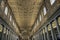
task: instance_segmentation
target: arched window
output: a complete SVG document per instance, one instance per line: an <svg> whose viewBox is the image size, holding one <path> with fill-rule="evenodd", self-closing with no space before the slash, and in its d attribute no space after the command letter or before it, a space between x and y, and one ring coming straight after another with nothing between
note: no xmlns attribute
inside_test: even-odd
<svg viewBox="0 0 60 40"><path fill-rule="evenodd" d="M3 31L4 35L6 32L6 28L4 26L4 33Z"/></svg>
<svg viewBox="0 0 60 40"><path fill-rule="evenodd" d="M44 15L46 15L47 11L46 12L46 7L43 8Z"/></svg>
<svg viewBox="0 0 60 40"><path fill-rule="evenodd" d="M4 1L1 1L1 7L3 10L5 3L4 5Z"/></svg>
<svg viewBox="0 0 60 40"><path fill-rule="evenodd" d="M5 11L4 12L6 16L8 13L8 7L5 7Z"/></svg>
<svg viewBox="0 0 60 40"><path fill-rule="evenodd" d="M53 5L56 0L50 0L51 5Z"/></svg>
<svg viewBox="0 0 60 40"><path fill-rule="evenodd" d="M57 25L55 19L52 23L52 27L55 28L56 28Z"/></svg>
<svg viewBox="0 0 60 40"><path fill-rule="evenodd" d="M14 21L13 20L13 25L15 25Z"/></svg>
<svg viewBox="0 0 60 40"><path fill-rule="evenodd" d="M60 26L60 17L58 17L58 23Z"/></svg>
<svg viewBox="0 0 60 40"><path fill-rule="evenodd" d="M12 16L10 14L10 21L12 21Z"/></svg>

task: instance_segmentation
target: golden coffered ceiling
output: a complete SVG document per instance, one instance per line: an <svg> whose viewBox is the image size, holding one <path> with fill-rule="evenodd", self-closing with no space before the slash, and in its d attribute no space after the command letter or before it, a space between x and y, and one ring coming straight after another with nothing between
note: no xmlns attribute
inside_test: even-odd
<svg viewBox="0 0 60 40"><path fill-rule="evenodd" d="M27 37L30 33L31 28L32 30L32 25L33 25L37 17L39 9L41 5L43 0L8 0L8 2L12 10L17 23L18 24L21 31L22 36L23 35L27 35Z"/></svg>

